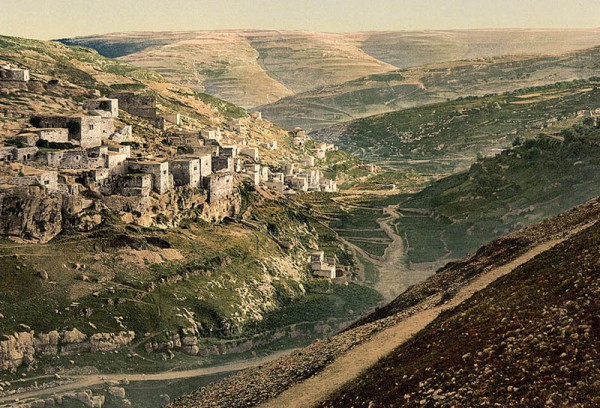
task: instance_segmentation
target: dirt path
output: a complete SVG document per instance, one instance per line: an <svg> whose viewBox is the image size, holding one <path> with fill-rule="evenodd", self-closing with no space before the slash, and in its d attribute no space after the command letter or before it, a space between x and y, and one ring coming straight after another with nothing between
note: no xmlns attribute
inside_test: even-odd
<svg viewBox="0 0 600 408"><path fill-rule="evenodd" d="M171 371L149 374L134 374L130 373L116 374L102 374L65 376L65 379L72 380L72 382L47 389L41 389L22 393L4 397L0 397L0 404L6 404L19 400L21 401L32 398L38 398L42 396L56 394L62 394L68 392L87 388L103 384L110 381L115 381L128 380L129 382L142 381L162 381L196 377L236 371L261 365L277 359L296 350L290 349L271 354L267 356L258 358L238 361L222 365L215 366L190 370L176 371Z"/></svg>
<svg viewBox="0 0 600 408"><path fill-rule="evenodd" d="M352 242L347 240L353 237L343 237L338 235L338 239L348 246L355 256L360 273L364 279L364 266L356 255L358 253L365 259L374 265L378 270L378 280L374 286L376 290L384 296L384 300L388 302L392 300L405 290L412 282L410 278L411 272L414 276L417 271L410 271L406 270L403 261L405 253L403 239L396 233L393 222L402 216L396 210L398 206L391 205L383 209L385 216L381 217L376 220L380 228L388 237L391 241L385 250L383 256L376 256L367 252Z"/></svg>
<svg viewBox="0 0 600 408"><path fill-rule="evenodd" d="M453 308L472 296L476 292L486 287L495 280L563 241L565 239L556 239L535 247L526 253L505 265L491 270L475 279L460 290L454 298L444 305L428 309L417 313L395 325L378 333L368 341L358 346L337 359L321 372L307 380L296 385L281 394L276 398L259 406L263 408L278 408L283 407L306 408L312 407L345 384L356 377L363 371L391 352L433 321L442 311Z"/></svg>

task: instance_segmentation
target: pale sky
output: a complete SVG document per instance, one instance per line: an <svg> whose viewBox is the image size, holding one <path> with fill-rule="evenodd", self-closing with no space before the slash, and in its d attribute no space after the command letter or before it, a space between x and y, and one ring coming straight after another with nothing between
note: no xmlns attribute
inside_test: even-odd
<svg viewBox="0 0 600 408"><path fill-rule="evenodd" d="M174 31L228 29L278 29L335 32L428 29L521 28L600 28L600 0L0 0L0 34L41 39L50 39L124 31Z"/></svg>

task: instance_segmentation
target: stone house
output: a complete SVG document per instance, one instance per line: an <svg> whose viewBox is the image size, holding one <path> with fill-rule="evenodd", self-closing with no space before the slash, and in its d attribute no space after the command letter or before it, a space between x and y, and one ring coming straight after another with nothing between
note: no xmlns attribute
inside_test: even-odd
<svg viewBox="0 0 600 408"><path fill-rule="evenodd" d="M223 171L232 172L234 171L234 162L233 158L225 156L212 156L211 161L212 171L215 172Z"/></svg>
<svg viewBox="0 0 600 408"><path fill-rule="evenodd" d="M0 147L0 161L7 162L12 162L14 158L14 153L15 147L13 146L2 146L4 147Z"/></svg>
<svg viewBox="0 0 600 408"><path fill-rule="evenodd" d="M37 147L33 146L34 147L29 147L15 148L14 153L14 160L20 162L25 163L30 161L34 159L39 149Z"/></svg>
<svg viewBox="0 0 600 408"><path fill-rule="evenodd" d="M337 190L337 185L335 181L329 179L321 178L319 182L320 187L320 191L327 192L336 192Z"/></svg>
<svg viewBox="0 0 600 408"><path fill-rule="evenodd" d="M226 125L228 129L229 130L235 132L239 134L243 133L245 130L243 123L240 119L232 119L227 122Z"/></svg>
<svg viewBox="0 0 600 408"><path fill-rule="evenodd" d="M181 117L179 113L165 113L164 116L165 121L166 121L177 126L180 126L181 124Z"/></svg>
<svg viewBox="0 0 600 408"><path fill-rule="evenodd" d="M103 137L107 139L114 133L115 128L112 118L107 118L96 116L85 116L36 116L31 119L31 124L38 128L64 128L68 129L68 141L86 148L101 146Z"/></svg>
<svg viewBox="0 0 600 408"><path fill-rule="evenodd" d="M306 155L303 159L303 164L307 167L314 167L315 165L315 157L308 155Z"/></svg>
<svg viewBox="0 0 600 408"><path fill-rule="evenodd" d="M275 192L283 193L285 189L285 186L283 182L275 181L266 181L268 182L264 182L264 186L268 189L272 191L277 191Z"/></svg>
<svg viewBox="0 0 600 408"><path fill-rule="evenodd" d="M291 163L287 162L289 163L284 163L282 167L282 172L285 176L289 176L294 174L295 173L297 169L297 165L295 163Z"/></svg>
<svg viewBox="0 0 600 408"><path fill-rule="evenodd" d="M128 159L127 161L129 174L142 173L152 175L152 190L159 194L164 194L171 190L173 184L172 180L172 176L169 171L169 162L149 161L141 160L143 161L132 160Z"/></svg>
<svg viewBox="0 0 600 408"><path fill-rule="evenodd" d="M258 120L262 119L262 112L258 111L254 111L250 113L250 116L254 119Z"/></svg>
<svg viewBox="0 0 600 408"><path fill-rule="evenodd" d="M169 163L175 186L180 187L189 187L196 188L201 186L201 171L200 160L197 158L181 158L174 160Z"/></svg>
<svg viewBox="0 0 600 408"><path fill-rule="evenodd" d="M326 258L323 251L316 251L311 253L309 257L309 261L313 275L326 278L333 279L337 277L336 268L336 263L334 259L330 258Z"/></svg>
<svg viewBox="0 0 600 408"><path fill-rule="evenodd" d="M88 187L98 187L107 185L111 179L110 169L105 168L97 168L99 169L88 170L85 185Z"/></svg>
<svg viewBox="0 0 600 408"><path fill-rule="evenodd" d="M117 92L112 94L111 97L117 99L119 108L133 115L148 119L157 120L157 100L155 95L145 95L134 92L124 91L122 92Z"/></svg>
<svg viewBox="0 0 600 408"><path fill-rule="evenodd" d="M93 169L104 166L106 149L98 149L98 153L93 153L89 154L85 149L70 149L68 150L50 150L40 152L37 159L41 164L59 169Z"/></svg>
<svg viewBox="0 0 600 408"><path fill-rule="evenodd" d="M108 147L108 151L110 152L114 152L124 154L128 157L132 156L131 155L131 146L127 145L109 145Z"/></svg>
<svg viewBox="0 0 600 408"><path fill-rule="evenodd" d="M260 169L260 180L261 182L265 182L269 181L271 172L270 173L270 168L267 166L261 166Z"/></svg>
<svg viewBox="0 0 600 408"><path fill-rule="evenodd" d="M213 203L229 196L233 193L233 174L228 172L223 172L221 173L214 173L204 178L203 177L203 182L204 188L208 190L209 193L208 198L209 203Z"/></svg>
<svg viewBox="0 0 600 408"><path fill-rule="evenodd" d="M7 81L26 82L30 80L30 73L28 69L13 68L8 64L0 65L0 81Z"/></svg>
<svg viewBox="0 0 600 408"><path fill-rule="evenodd" d="M244 167L244 171L252 180L254 184L255 185L259 185L261 181L261 171L260 173L261 166L257 164L246 164Z"/></svg>
<svg viewBox="0 0 600 408"><path fill-rule="evenodd" d="M181 146L204 146L204 140L200 139L198 133L186 132L179 132L175 133L169 133L167 136L167 140L170 145L178 147Z"/></svg>
<svg viewBox="0 0 600 408"><path fill-rule="evenodd" d="M148 198L153 188L153 177L151 174L139 173L132 173L119 178L117 189L120 194L124 196Z"/></svg>
<svg viewBox="0 0 600 408"><path fill-rule="evenodd" d="M205 146L194 146L178 147L177 152L178 154L198 156L219 156L220 151L220 147L217 145L209 145Z"/></svg>
<svg viewBox="0 0 600 408"><path fill-rule="evenodd" d="M41 186L50 191L58 191L58 171L44 170L26 166L24 166L21 170L22 175L11 178L10 183L16 185L36 185Z"/></svg>
<svg viewBox="0 0 600 408"><path fill-rule="evenodd" d="M238 154L238 150L237 146L233 145L228 145L224 146L221 146L219 155L235 158Z"/></svg>
<svg viewBox="0 0 600 408"><path fill-rule="evenodd" d="M278 182L283 184L285 180L284 178L284 174L280 172L276 172L278 173L271 173L271 175L270 177L272 182Z"/></svg>
<svg viewBox="0 0 600 408"><path fill-rule="evenodd" d="M128 173L128 168L127 159L129 158L129 154L123 152L113 151L109 150L106 155L105 166L110 171L111 175L122 175Z"/></svg>
<svg viewBox="0 0 600 408"><path fill-rule="evenodd" d="M116 118L119 116L119 108L118 99L102 98L97 98L99 99L94 99L83 102L83 106L86 110L99 116L104 116Z"/></svg>
<svg viewBox="0 0 600 408"><path fill-rule="evenodd" d="M291 179L290 184L291 188L297 191L300 191L307 192L309 187L308 180L306 176L293 176Z"/></svg>
<svg viewBox="0 0 600 408"><path fill-rule="evenodd" d="M211 140L220 141L222 137L222 134L220 128L216 127L212 127L214 128L209 128L201 130L200 134L203 139L207 140Z"/></svg>
<svg viewBox="0 0 600 408"><path fill-rule="evenodd" d="M200 163L200 175L201 177L205 177L211 174L212 172L212 156L210 155L201 155L197 157Z"/></svg>

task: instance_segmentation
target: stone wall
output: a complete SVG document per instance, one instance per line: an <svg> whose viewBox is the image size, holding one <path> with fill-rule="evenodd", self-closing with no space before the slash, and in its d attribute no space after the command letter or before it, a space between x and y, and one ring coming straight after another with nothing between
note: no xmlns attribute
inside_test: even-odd
<svg viewBox="0 0 600 408"><path fill-rule="evenodd" d="M104 165L104 159L100 157L89 157L87 151L78 149L76 150L66 150L46 151L40 153L37 160L48 166L63 169L90 169L102 166Z"/></svg>
<svg viewBox="0 0 600 408"><path fill-rule="evenodd" d="M40 139L55 143L67 143L69 140L69 133L68 129L64 128L51 128L49 129L40 129L35 131L39 136Z"/></svg>

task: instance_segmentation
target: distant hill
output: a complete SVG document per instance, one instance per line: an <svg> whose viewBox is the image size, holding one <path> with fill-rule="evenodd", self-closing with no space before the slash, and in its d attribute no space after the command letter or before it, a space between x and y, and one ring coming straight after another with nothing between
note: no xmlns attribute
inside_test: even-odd
<svg viewBox="0 0 600 408"><path fill-rule="evenodd" d="M432 175L447 174L466 168L479 156L493 155L510 146L515 140L531 138L540 133L552 133L571 126L578 122L592 110L600 108L599 78L588 80L560 83L545 86L521 89L505 94L463 98L359 119L318 131L314 136L319 139L335 143L344 149L379 165L415 171Z"/></svg>
<svg viewBox="0 0 600 408"><path fill-rule="evenodd" d="M344 83L314 89L284 98L275 103L259 107L265 116L283 126L291 127L298 126L311 130L324 128L337 123L388 112L431 104L468 96L481 96L523 88L592 77L600 73L600 47L560 55L540 56L508 56L444 62L372 75Z"/></svg>
<svg viewBox="0 0 600 408"><path fill-rule="evenodd" d="M493 30L336 33L320 33L301 31L268 31L246 30L180 32L147 32L117 33L59 40L69 45L82 45L96 49L103 55L124 60L137 66L154 69L172 82L189 86L198 91L209 93L247 108L270 104L289 96L319 88L350 81L371 75L395 70L459 60L508 55L529 55L558 54L600 45L600 29L583 30ZM314 127L333 122L328 116L324 122L321 112L314 120L300 121L302 112L292 112L296 124ZM271 118L286 126L285 116L270 110ZM305 109L305 117L310 118L315 114Z"/></svg>

